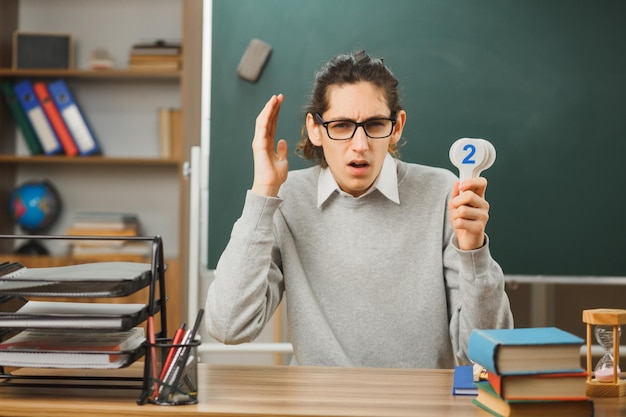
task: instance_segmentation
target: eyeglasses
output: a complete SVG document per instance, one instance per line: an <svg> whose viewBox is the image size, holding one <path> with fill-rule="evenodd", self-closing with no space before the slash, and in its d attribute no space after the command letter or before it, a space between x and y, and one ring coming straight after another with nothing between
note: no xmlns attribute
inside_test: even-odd
<svg viewBox="0 0 626 417"><path fill-rule="evenodd" d="M324 126L330 139L335 140L348 140L352 138L359 127L362 127L368 138L376 139L380 139L388 137L392 134L396 121L396 112L393 112L390 118L375 118L367 120L363 122L357 122L349 120L342 120L324 121L319 113L314 113L315 122Z"/></svg>

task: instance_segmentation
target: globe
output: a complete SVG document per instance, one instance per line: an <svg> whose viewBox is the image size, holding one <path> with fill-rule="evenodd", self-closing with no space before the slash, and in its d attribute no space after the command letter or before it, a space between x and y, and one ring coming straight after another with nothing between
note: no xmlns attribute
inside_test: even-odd
<svg viewBox="0 0 626 417"><path fill-rule="evenodd" d="M61 211L61 200L58 192L50 182L45 181L31 181L23 183L13 190L10 196L9 203L9 208L10 218L24 230L28 233L40 233L45 231L53 225L58 218Z"/></svg>

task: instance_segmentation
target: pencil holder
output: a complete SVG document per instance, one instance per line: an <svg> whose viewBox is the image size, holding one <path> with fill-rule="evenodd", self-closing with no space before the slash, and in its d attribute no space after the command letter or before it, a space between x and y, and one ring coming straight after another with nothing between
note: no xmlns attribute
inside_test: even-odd
<svg viewBox="0 0 626 417"><path fill-rule="evenodd" d="M174 344L171 339L159 339L154 343L146 342L146 359L148 363L148 402L160 405L179 405L194 404L198 402L197 397L198 386L197 371L198 356L197 349L201 342L194 340L184 343Z"/></svg>

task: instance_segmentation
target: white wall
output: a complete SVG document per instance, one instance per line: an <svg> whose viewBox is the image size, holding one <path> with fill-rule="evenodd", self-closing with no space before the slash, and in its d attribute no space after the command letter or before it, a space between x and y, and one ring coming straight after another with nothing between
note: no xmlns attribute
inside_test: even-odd
<svg viewBox="0 0 626 417"><path fill-rule="evenodd" d="M176 167L108 167L76 165L22 165L18 172L18 183L29 180L49 179L56 187L61 195L64 208L61 218L49 233L63 235L75 211L129 211L139 213L144 235L160 234L163 238L166 257L178 256L179 189ZM21 0L19 4L18 30L72 34L75 44L75 68L88 69L92 49L106 47L115 59L115 69L126 69L130 48L134 43L157 39L180 40L182 31L182 14L180 0ZM158 81L95 79L72 79L68 82L102 146L105 156L118 157L159 157L157 111L161 107L180 107L179 82L175 80ZM55 255L62 255L67 247L65 242L52 242L47 245ZM16 135L16 148L19 155L29 155L19 131Z"/></svg>

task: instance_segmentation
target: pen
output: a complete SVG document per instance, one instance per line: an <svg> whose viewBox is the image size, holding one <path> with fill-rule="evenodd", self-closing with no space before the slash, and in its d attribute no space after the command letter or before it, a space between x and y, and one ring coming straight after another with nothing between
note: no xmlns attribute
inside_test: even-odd
<svg viewBox="0 0 626 417"><path fill-rule="evenodd" d="M167 371L164 381L159 390L159 395L158 397L160 401L167 401L172 391L177 389L178 383L186 367L191 348L191 346L183 346L177 350L171 365ZM200 309L197 315L193 328L187 331L181 342L181 345L188 345L195 337L204 313L204 309Z"/></svg>
<svg viewBox="0 0 626 417"><path fill-rule="evenodd" d="M196 359L193 355L190 355L184 369L183 374L183 380L186 385L187 385L189 393L187 394L192 395L197 395L197 389L192 379L187 371L191 369Z"/></svg>
<svg viewBox="0 0 626 417"><path fill-rule="evenodd" d="M180 344L185 333L186 323L183 323L180 328L176 330L175 334L172 340L172 346L169 350L165 361L163 365L160 377L161 383L166 375L167 370L169 367L174 357L177 350L177 346L176 345Z"/></svg>

